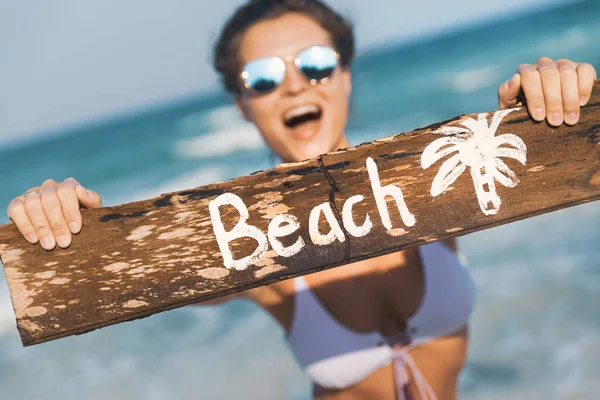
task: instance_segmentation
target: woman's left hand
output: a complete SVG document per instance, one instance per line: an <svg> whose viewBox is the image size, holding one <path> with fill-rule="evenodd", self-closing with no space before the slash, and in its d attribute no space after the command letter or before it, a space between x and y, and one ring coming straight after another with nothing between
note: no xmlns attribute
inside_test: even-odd
<svg viewBox="0 0 600 400"><path fill-rule="evenodd" d="M555 61L547 57L541 57L536 64L522 64L517 68L517 72L507 81L500 85L498 92L498 99L500 108L515 107L518 102L517 98L522 91L525 97L529 112L533 119L540 121L547 119L549 124L553 126L560 126L563 122L571 126L579 121L580 107L585 105L589 101L596 76L596 72L593 66L587 63L579 63L566 59L562 59Z"/></svg>

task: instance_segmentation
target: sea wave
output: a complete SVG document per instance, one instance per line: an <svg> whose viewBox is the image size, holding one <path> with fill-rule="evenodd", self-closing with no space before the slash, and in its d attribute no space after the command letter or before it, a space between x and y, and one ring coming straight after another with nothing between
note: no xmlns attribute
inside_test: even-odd
<svg viewBox="0 0 600 400"><path fill-rule="evenodd" d="M253 151L265 148L264 143L259 133L252 126L248 125L224 129L197 137L183 139L173 145L175 154L180 158L186 159L193 158L208 158L226 155L238 151Z"/></svg>
<svg viewBox="0 0 600 400"><path fill-rule="evenodd" d="M589 44L592 39L581 27L575 26L562 32L557 35L548 36L540 38L536 47L538 52L544 54L550 54L555 53L558 48L561 52L565 52L569 50L573 50L582 48Z"/></svg>
<svg viewBox="0 0 600 400"><path fill-rule="evenodd" d="M455 92L462 94L467 94L486 88L495 83L500 75L500 71L499 68L491 66L483 66L467 69L463 69L454 73L449 81L451 84Z"/></svg>
<svg viewBox="0 0 600 400"><path fill-rule="evenodd" d="M228 105L188 115L178 123L178 130L185 138L179 140L173 146L174 152L178 158L184 159L195 158L206 158L226 155L238 151L250 151L259 150L265 147L263 140L255 126L245 121L235 106Z"/></svg>
<svg viewBox="0 0 600 400"><path fill-rule="evenodd" d="M0 153L6 151L32 143L43 140L48 140L59 137L64 133L56 131L42 132L34 131L36 132L18 132L10 133L4 132L0 133Z"/></svg>

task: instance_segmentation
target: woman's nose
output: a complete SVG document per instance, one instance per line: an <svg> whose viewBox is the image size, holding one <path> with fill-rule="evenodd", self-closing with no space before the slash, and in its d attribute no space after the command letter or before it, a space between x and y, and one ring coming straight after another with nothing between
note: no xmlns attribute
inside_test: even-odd
<svg viewBox="0 0 600 400"><path fill-rule="evenodd" d="M300 93L310 86L310 84L298 70L295 65L293 61L286 63L286 75L282 85L284 90L286 94L294 96Z"/></svg>

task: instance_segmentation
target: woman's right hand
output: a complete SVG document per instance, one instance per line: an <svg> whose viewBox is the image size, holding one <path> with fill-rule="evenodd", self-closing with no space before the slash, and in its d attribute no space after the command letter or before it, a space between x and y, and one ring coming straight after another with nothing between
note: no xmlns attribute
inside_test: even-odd
<svg viewBox="0 0 600 400"><path fill-rule="evenodd" d="M60 183L50 179L46 180L41 186L31 188L22 195L15 198L10 202L7 211L9 217L16 225L21 233L29 242L33 244L39 241L44 249L51 250L58 244L62 248L68 247L71 242L72 234L78 233L82 227L82 220L80 208L95 208L102 207L101 197L95 192L85 188L74 178L68 178Z"/></svg>

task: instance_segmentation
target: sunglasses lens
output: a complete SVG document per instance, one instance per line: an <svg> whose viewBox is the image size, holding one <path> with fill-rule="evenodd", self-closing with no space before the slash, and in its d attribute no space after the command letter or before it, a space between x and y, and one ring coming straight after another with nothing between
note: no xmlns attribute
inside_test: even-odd
<svg viewBox="0 0 600 400"><path fill-rule="evenodd" d="M338 57L336 52L332 48L325 46L315 46L299 53L296 59L296 66L309 80L319 82L330 77L338 64Z"/></svg>
<svg viewBox="0 0 600 400"><path fill-rule="evenodd" d="M242 73L242 77L245 87L251 91L260 94L267 93L277 88L278 85L284 80L285 74L285 65L282 60L276 57L269 57L252 61L245 66Z"/></svg>

